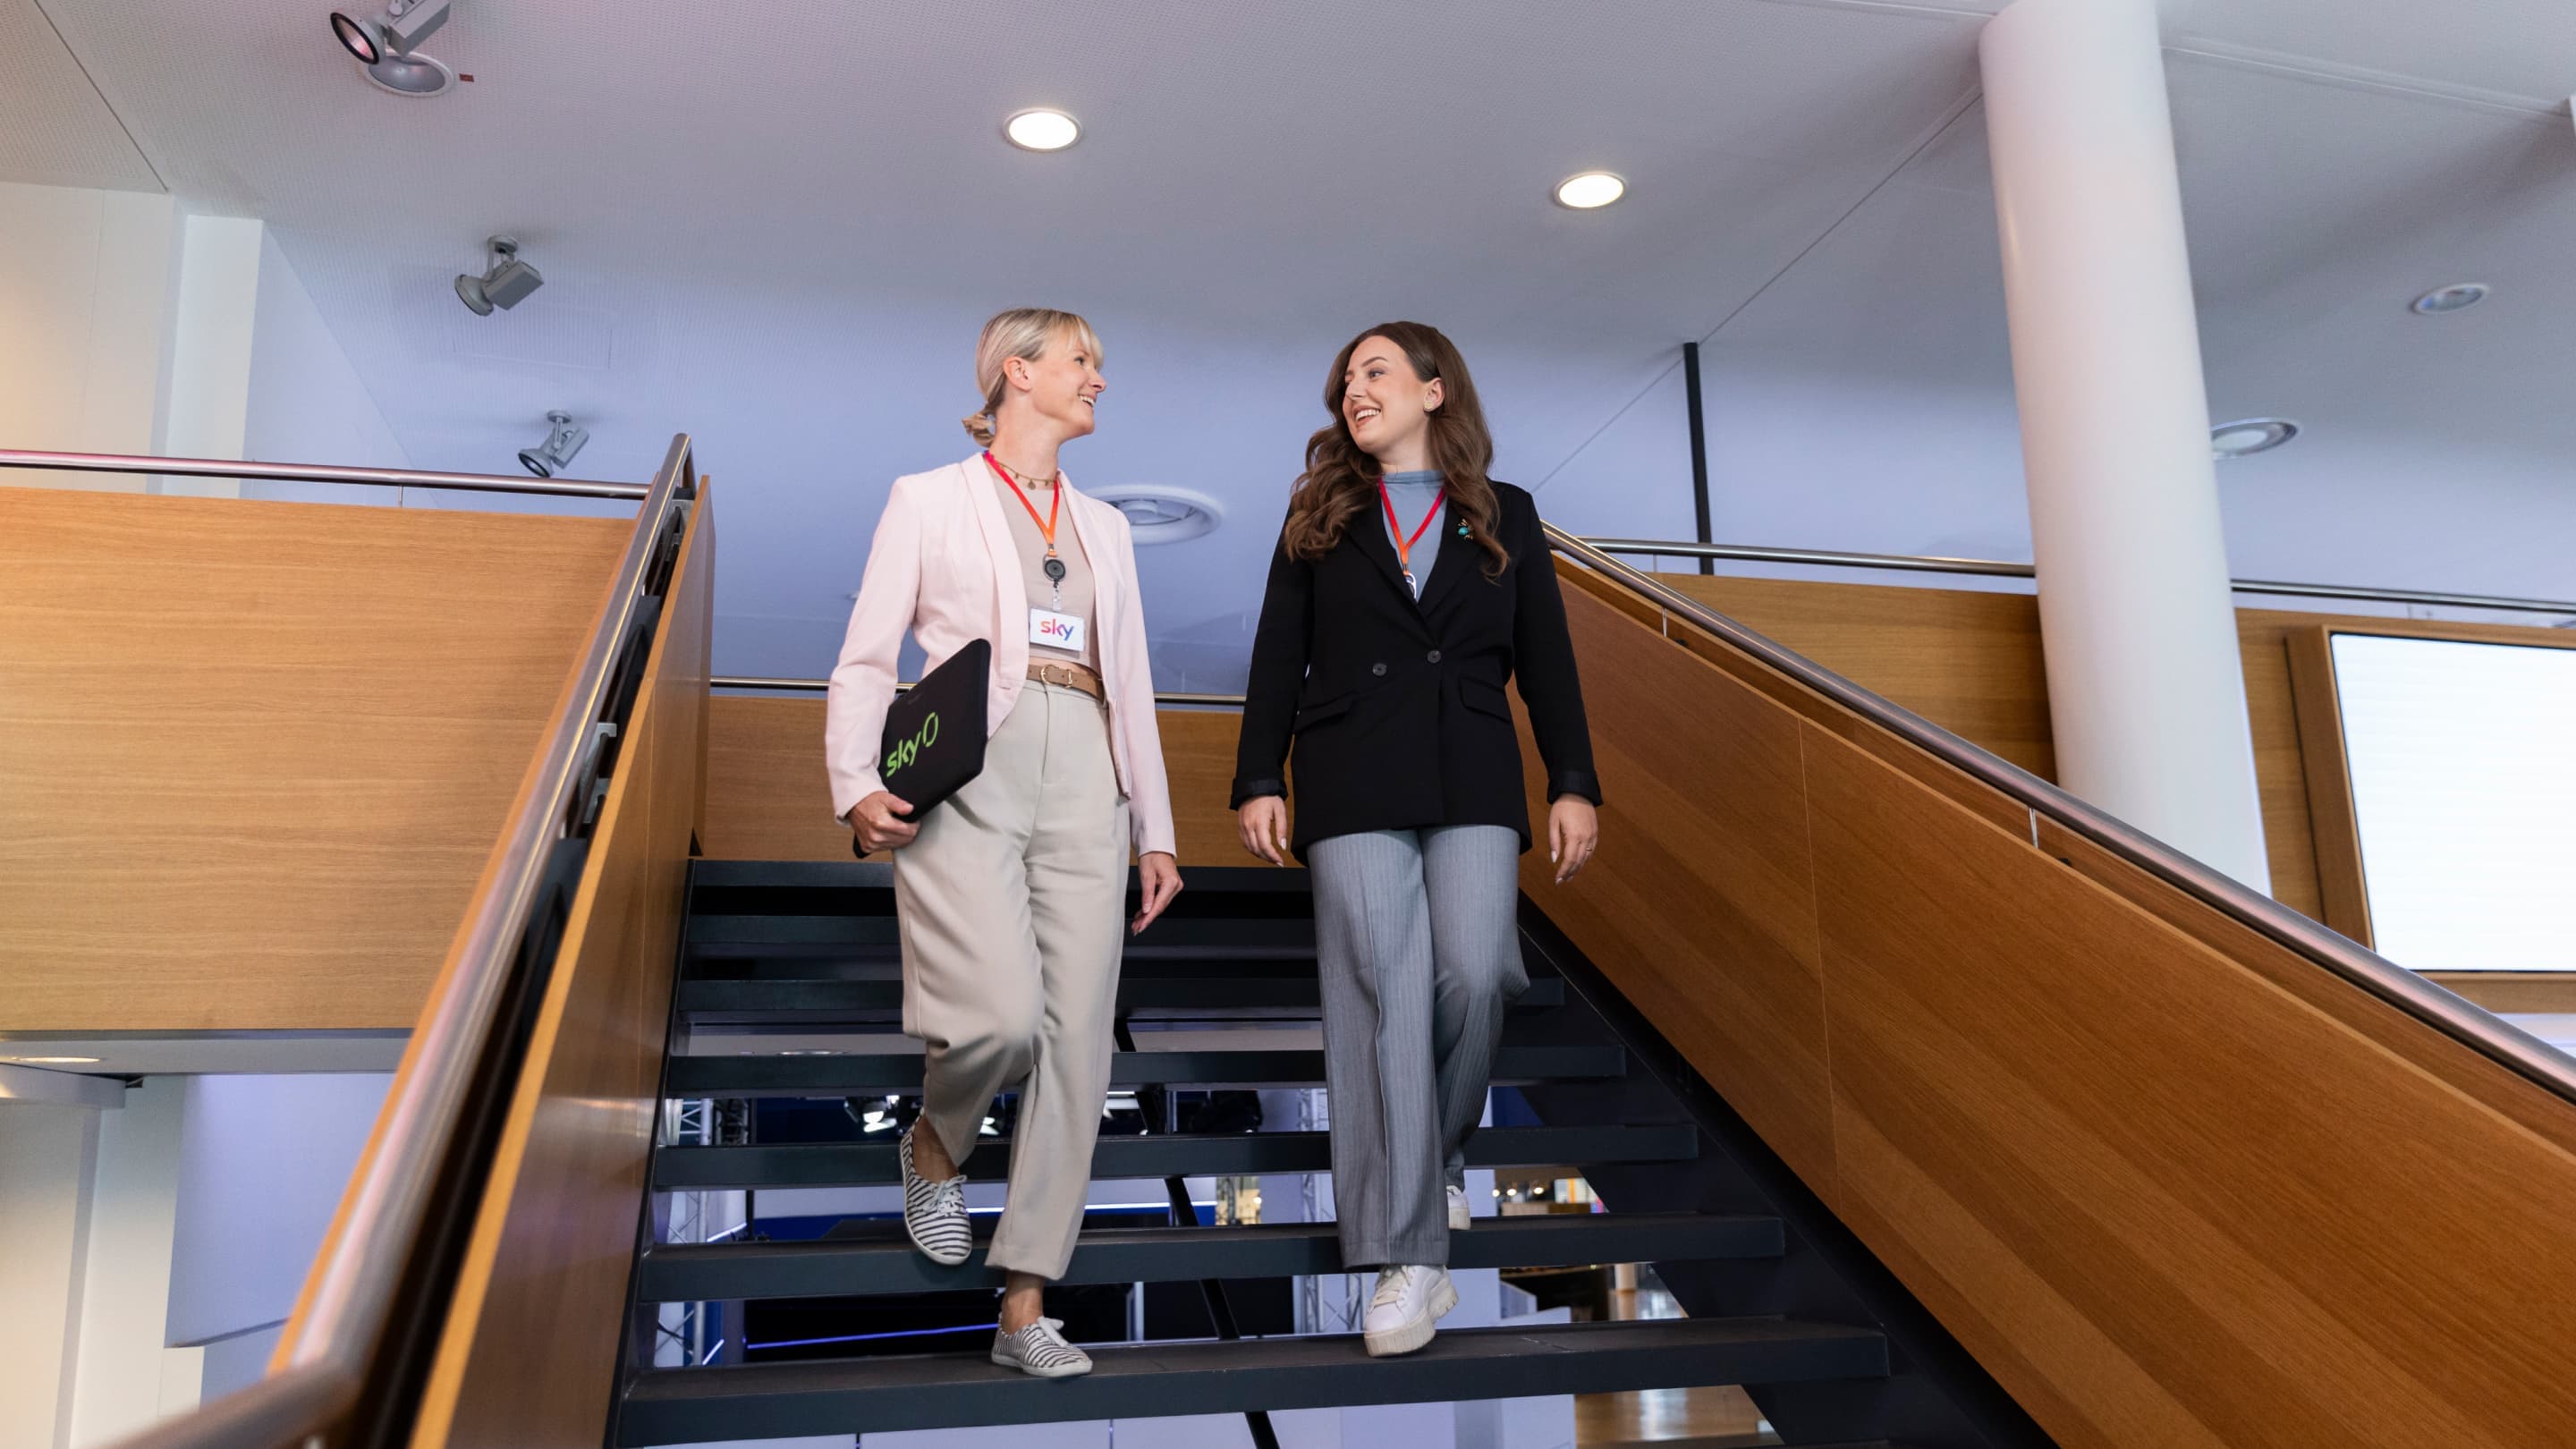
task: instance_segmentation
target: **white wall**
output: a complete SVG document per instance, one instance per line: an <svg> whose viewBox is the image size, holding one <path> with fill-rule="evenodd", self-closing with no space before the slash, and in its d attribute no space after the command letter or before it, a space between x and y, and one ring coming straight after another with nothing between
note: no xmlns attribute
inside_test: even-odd
<svg viewBox="0 0 2576 1449"><path fill-rule="evenodd" d="M388 1074L296 1074L186 1077L186 1120L177 1151L174 1243L167 1332L170 1343L207 1345L269 1328L287 1317L392 1080Z"/></svg>
<svg viewBox="0 0 2576 1449"><path fill-rule="evenodd" d="M241 457L264 461L408 468L411 462L338 339L329 330L301 278L270 233L261 239ZM255 496L333 502L396 502L395 490L253 482L246 489Z"/></svg>
<svg viewBox="0 0 2576 1449"><path fill-rule="evenodd" d="M154 451L167 302L173 290L179 219L169 196L0 183L0 448L141 454ZM55 486L138 489L141 480L115 476L0 472L0 485L41 481Z"/></svg>

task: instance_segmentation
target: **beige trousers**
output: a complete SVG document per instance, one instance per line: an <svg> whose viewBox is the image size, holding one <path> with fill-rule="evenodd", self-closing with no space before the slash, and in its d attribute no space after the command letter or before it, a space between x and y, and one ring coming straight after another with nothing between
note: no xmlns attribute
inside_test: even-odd
<svg viewBox="0 0 2576 1449"><path fill-rule="evenodd" d="M1021 1098L1012 1146L1007 1205L987 1255L991 1266L1057 1279L1066 1269L1079 1231L1111 1062L1114 1000L1123 945L1129 854L1128 804L1118 791L1102 703L1077 690L1030 681L989 743L983 772L926 817L915 842L895 852L894 875L904 976L903 1027L926 1045L924 1116L955 1160L964 1164L996 1094L1016 1087Z"/></svg>

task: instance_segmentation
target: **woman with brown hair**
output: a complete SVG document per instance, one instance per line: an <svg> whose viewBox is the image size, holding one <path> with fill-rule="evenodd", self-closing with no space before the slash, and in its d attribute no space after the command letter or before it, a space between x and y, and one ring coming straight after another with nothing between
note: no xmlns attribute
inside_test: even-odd
<svg viewBox="0 0 2576 1449"><path fill-rule="evenodd" d="M1504 1010L1526 985L1517 939L1518 856L1532 844L1518 741L1504 687L1516 678L1548 776L1550 859L1562 884L1594 853L1599 799L1575 662L1551 557L1531 494L1487 477L1492 444L1466 365L1445 335L1422 323L1394 322L1370 329L1339 352L1324 390L1331 423L1311 437L1271 569L1253 653L1232 798L1246 850L1277 865L1290 850L1311 869L1331 1111L1335 1211L1345 1266L1381 1268L1363 1334L1371 1355L1419 1349L1457 1299L1446 1272L1450 1231L1468 1227L1463 1147L1480 1118ZM1291 837L1283 769L1293 737L1296 811Z"/></svg>

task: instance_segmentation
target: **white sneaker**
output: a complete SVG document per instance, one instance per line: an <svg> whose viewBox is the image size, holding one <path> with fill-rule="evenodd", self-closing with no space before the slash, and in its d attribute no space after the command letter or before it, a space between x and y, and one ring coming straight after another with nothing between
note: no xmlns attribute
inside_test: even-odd
<svg viewBox="0 0 2576 1449"><path fill-rule="evenodd" d="M1466 1192L1461 1186L1450 1186L1446 1190L1447 1226L1454 1231L1469 1229L1472 1225L1472 1218Z"/></svg>
<svg viewBox="0 0 2576 1449"><path fill-rule="evenodd" d="M1063 1321L1043 1317L1016 1333L997 1332L991 1354L991 1362L1042 1378L1062 1378L1088 1374L1094 1366L1089 1356L1062 1337Z"/></svg>
<svg viewBox="0 0 2576 1449"><path fill-rule="evenodd" d="M935 1263L952 1266L964 1262L973 1248L971 1222L963 1200L967 1180L962 1171L948 1179L933 1181L917 1176L913 1164L913 1134L920 1126L918 1122L899 1139L898 1154L904 1197L904 1225L913 1244Z"/></svg>
<svg viewBox="0 0 2576 1449"><path fill-rule="evenodd" d="M1383 1267L1364 1324L1364 1344L1370 1356L1391 1356L1413 1352L1432 1341L1435 1321L1457 1307L1457 1294L1445 1267L1413 1265Z"/></svg>

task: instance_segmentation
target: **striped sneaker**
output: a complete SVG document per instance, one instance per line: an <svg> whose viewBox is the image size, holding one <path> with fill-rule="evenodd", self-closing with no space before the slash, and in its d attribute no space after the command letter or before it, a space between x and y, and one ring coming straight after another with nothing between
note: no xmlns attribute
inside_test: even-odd
<svg viewBox="0 0 2576 1449"><path fill-rule="evenodd" d="M1065 1378L1090 1373L1094 1364L1087 1354L1063 1339L1061 1319L1041 1318L1016 1333L997 1332L991 1355L992 1363L1043 1378Z"/></svg>
<svg viewBox="0 0 2576 1449"><path fill-rule="evenodd" d="M913 1167L913 1133L920 1129L918 1120L899 1140L898 1151L904 1198L904 1224L912 1243L930 1259L945 1266L964 1262L972 1250L971 1222L963 1201L967 1179L963 1171L947 1179L935 1181L920 1178Z"/></svg>

